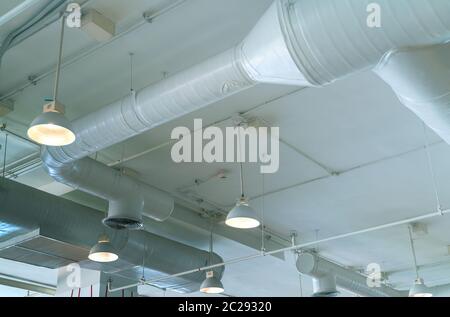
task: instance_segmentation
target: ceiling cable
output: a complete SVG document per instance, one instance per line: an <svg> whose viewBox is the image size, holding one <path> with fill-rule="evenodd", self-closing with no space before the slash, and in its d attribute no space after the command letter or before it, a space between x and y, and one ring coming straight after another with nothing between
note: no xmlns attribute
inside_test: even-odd
<svg viewBox="0 0 450 317"><path fill-rule="evenodd" d="M426 125L422 121L424 136L425 150L427 157L428 166L431 177L433 188L434 193L437 206L437 209L440 213L442 210L442 206L440 200L437 183L435 172L433 166L433 164L429 147L429 143L427 133L427 129Z"/></svg>

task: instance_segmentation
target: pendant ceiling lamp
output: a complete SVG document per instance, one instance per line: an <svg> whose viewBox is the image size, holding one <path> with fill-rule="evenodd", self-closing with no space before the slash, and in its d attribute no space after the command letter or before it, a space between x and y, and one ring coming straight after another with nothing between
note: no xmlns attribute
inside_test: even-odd
<svg viewBox="0 0 450 317"><path fill-rule="evenodd" d="M206 278L202 283L200 287L200 292L208 294L219 294L224 292L224 288L222 282L214 275L214 271L211 270L206 273ZM213 264L212 263L213 255L213 225L211 224L210 242L209 251L209 265Z"/></svg>
<svg viewBox="0 0 450 317"><path fill-rule="evenodd" d="M224 292L224 288L223 285L220 280L215 277L214 275L214 271L208 271L206 274L206 278L201 285L200 290L202 293L211 294L219 294Z"/></svg>
<svg viewBox="0 0 450 317"><path fill-rule="evenodd" d="M230 211L228 215L225 223L229 226L234 228L245 229L257 228L260 224L260 220L259 222L256 212L249 206L247 198L242 196L234 208Z"/></svg>
<svg viewBox="0 0 450 317"><path fill-rule="evenodd" d="M412 255L413 256L414 266L416 277L416 278L409 292L409 297L432 297L433 295L430 289L425 285L424 281L421 277L420 279L418 268L416 255L413 238L412 237L412 231L411 224L408 228L410 243Z"/></svg>
<svg viewBox="0 0 450 317"><path fill-rule="evenodd" d="M65 20L65 16L63 15L61 19L61 28L59 48L55 82L53 98L50 103L44 105L43 113L33 120L27 133L30 139L42 145L51 146L63 146L68 145L74 142L76 138L73 128L69 120L64 115L64 106L57 101L61 67Z"/></svg>
<svg viewBox="0 0 450 317"><path fill-rule="evenodd" d="M90 251L88 258L92 261L102 263L108 263L116 261L119 258L117 252L110 242L109 238L105 233L99 237L98 243L93 246Z"/></svg>
<svg viewBox="0 0 450 317"><path fill-rule="evenodd" d="M243 167L241 162L240 164L240 170L241 192L241 196L235 207L228 213L225 223L229 226L235 228L244 229L248 229L255 228L261 225L257 214L249 205L248 199L245 196L243 188L244 184L243 177Z"/></svg>
<svg viewBox="0 0 450 317"><path fill-rule="evenodd" d="M241 196L236 205L228 214L225 223L227 225L234 228L245 229L257 228L260 224L259 218L256 212L249 206L249 202L244 193L243 165L242 157L240 157L240 176ZM242 156L241 139L240 126L238 138L239 142L239 156Z"/></svg>

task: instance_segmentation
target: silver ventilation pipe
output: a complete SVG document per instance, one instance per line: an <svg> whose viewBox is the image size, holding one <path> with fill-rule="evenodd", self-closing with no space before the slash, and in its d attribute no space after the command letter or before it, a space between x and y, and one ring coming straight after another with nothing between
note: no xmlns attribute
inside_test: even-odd
<svg viewBox="0 0 450 317"><path fill-rule="evenodd" d="M152 206L170 206L173 202L172 198L135 180L119 174L111 168L103 167L87 158L82 164L75 162L109 146L118 143L260 83L287 84L308 87L320 87L355 73L375 68L381 61L386 64L395 52L413 47L433 45L445 43L450 37L450 0L377 0L381 13L380 27L371 27L367 24L369 0L276 0L245 39L236 47L127 97L73 122L78 141L66 147L44 149L43 158L47 171L58 181L110 200L110 224L121 227L139 227L138 214L142 211L155 220L163 220L170 216L171 208L153 208ZM436 98L425 98L412 94L419 102L409 101L403 91L398 92L407 105L445 139L450 126L441 116L447 114L448 104ZM389 66L380 74L395 90L402 90L384 72L389 73ZM394 75L406 81L410 80L411 74L395 66L401 73ZM434 73L429 76L430 83L440 79L442 74L435 78ZM427 92L442 93L447 86ZM124 208L129 202L140 208ZM130 198L130 187L137 190Z"/></svg>
<svg viewBox="0 0 450 317"><path fill-rule="evenodd" d="M313 253L305 252L298 255L298 258L296 264L299 273L308 275L313 278L314 291L319 293L319 295L324 295L324 292L332 293L333 288L330 279L335 279L335 284L344 289L363 296L372 297L403 297L407 294L384 285L379 286L381 287L369 287L367 284L367 277L365 276L342 267L323 258Z"/></svg>
<svg viewBox="0 0 450 317"><path fill-rule="evenodd" d="M51 268L58 268L77 262L84 268L98 270L134 281L138 281L143 277L148 280L169 276L183 271L205 266L208 262L210 256L209 252L192 247L142 230L138 231L129 231L109 229L101 224L102 213L59 197L54 196L30 187L5 179L0 182L0 225L2 229L0 236L0 257L34 265ZM107 233L119 254L119 261L108 264L100 264L87 260L90 248L96 243L99 235L103 232ZM197 292L204 278L204 272L199 272L158 282L155 286L184 293ZM223 261L217 254L212 254L213 263L219 263ZM220 278L223 274L223 268L217 268L214 275ZM19 236L28 236L24 242L17 242ZM37 231L39 235L33 238L29 234ZM6 244L11 244L5 249Z"/></svg>
<svg viewBox="0 0 450 317"><path fill-rule="evenodd" d="M170 216L174 205L174 199L165 193L120 173L85 156L144 132L152 128L231 95L254 84L244 72L239 61L238 51L233 49L226 52L163 81L140 91L73 122L73 127L77 134L77 141L69 146L43 149L42 158L46 171L57 181L108 200L109 204L108 218L104 221L107 225L118 228L138 228L142 226L142 214L158 221L163 221Z"/></svg>

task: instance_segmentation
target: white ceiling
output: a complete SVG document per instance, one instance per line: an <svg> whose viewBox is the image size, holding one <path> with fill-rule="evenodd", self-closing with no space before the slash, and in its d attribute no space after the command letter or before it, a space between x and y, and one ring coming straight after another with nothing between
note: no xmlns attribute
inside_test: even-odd
<svg viewBox="0 0 450 317"><path fill-rule="evenodd" d="M424 146L424 130L421 122L398 101L390 89L372 73L366 72L348 78L322 89L306 89L298 91L296 87L260 85L208 107L101 152L100 159L108 163L155 148L149 153L127 162L125 166L138 172L143 181L173 193L180 187L192 185L196 179L206 179L221 169L227 170L230 176L224 181L212 180L195 188L197 194L225 209L233 205L239 194L238 168L233 164L174 164L170 158L170 145L158 147L168 142L171 128L182 125L192 127L194 118L202 118L206 124L220 121L221 128L232 124L228 118L237 112L248 112L246 116L259 118L280 127L281 137L289 145L281 144L279 173L264 176L265 197L252 200L253 206L264 213L265 224L272 230L286 237L294 229L303 241L357 230L435 211L436 204ZM162 79L164 71L171 74L203 60L238 43L270 4L271 0L189 0L151 24L146 24L63 69L61 99L66 105L69 118L74 119L89 113L125 95L129 89L128 52L135 52L136 73L136 89ZM413 279L406 227L397 227L319 245L318 250L324 255L345 265L361 268L372 262L380 263L385 270L399 272L392 275L390 280L395 286L406 288ZM231 295L267 296L298 295L299 289L293 263L275 258L266 258L229 267L224 280ZM40 74L52 70L54 61L58 26L53 25L8 52L0 69L0 94L6 94L25 84L30 74ZM424 277L432 284L450 283L450 261L447 246L450 242L449 217L427 220L429 235L417 238L417 253L420 264L425 264ZM15 95L16 110L6 118L12 130L24 135L27 124L39 113L43 99L51 92L52 76L48 77ZM118 1L94 0L91 5L118 23L120 32L137 22L145 10L159 10L166 1ZM442 208L450 208L450 148L431 132L427 130ZM96 44L83 33L76 30L68 30L65 48L67 61ZM252 198L263 194L263 180L256 165L247 164L245 168L246 191ZM217 250L225 259L250 254L252 250L225 239ZM47 185L53 181L41 170L37 170L24 176L19 180L35 187ZM22 149L15 143L9 161L34 152L33 148ZM304 153L339 175L331 177L324 168L299 153ZM157 295L157 291L147 289L148 294Z"/></svg>

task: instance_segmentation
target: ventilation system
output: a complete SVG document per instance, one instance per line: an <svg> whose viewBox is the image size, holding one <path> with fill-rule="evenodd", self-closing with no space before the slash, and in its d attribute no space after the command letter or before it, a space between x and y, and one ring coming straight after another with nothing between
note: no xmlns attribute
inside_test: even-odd
<svg viewBox="0 0 450 317"><path fill-rule="evenodd" d="M395 90L401 101L446 141L450 143L449 92L449 65L446 42L450 34L450 1L434 0L378 0L382 13L381 28L372 28L367 25L367 8L370 1L362 0L276 0L241 44L227 51L149 87L143 89L73 122L78 141L66 147L44 149L42 156L45 168L57 181L109 200L109 214L104 223L114 228L141 228L143 215L162 222L170 216L174 205L173 199L166 194L88 158L91 154L144 132L260 83L268 83L315 87L320 87L355 73L372 69Z"/></svg>
<svg viewBox="0 0 450 317"><path fill-rule="evenodd" d="M170 277L177 273L205 266L209 259L210 253L145 231L119 231L108 229L107 233L112 243L119 253L119 261L101 264L87 260L90 248L96 243L98 237L105 229L101 222L102 214L97 211L23 185L4 179L0 187L0 211L2 215L0 226L0 257L47 268L60 268L72 263L79 263L81 267L104 272L111 275L137 281L144 275L147 280L168 278L154 284L158 287L182 293L197 292L204 278L204 271L178 277ZM214 268L215 277L222 278L224 268ZM212 261L219 264L223 261L218 255L212 254Z"/></svg>

